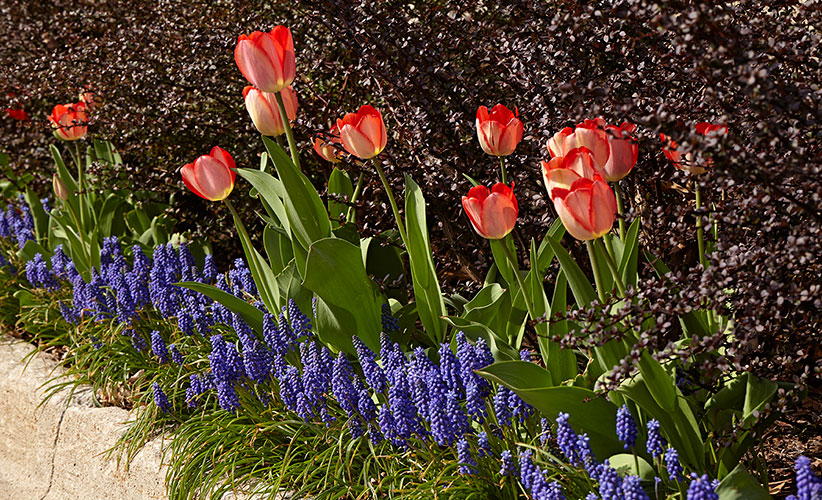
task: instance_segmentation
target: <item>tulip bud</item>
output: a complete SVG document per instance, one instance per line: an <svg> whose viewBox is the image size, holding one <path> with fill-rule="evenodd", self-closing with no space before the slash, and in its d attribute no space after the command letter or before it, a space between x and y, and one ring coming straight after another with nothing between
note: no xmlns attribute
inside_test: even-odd
<svg viewBox="0 0 822 500"><path fill-rule="evenodd" d="M487 154L495 156L506 156L512 154L523 136L523 124L518 118L518 110L512 113L508 108L501 104L496 104L489 113L485 106L480 106L477 111L476 122L477 134L481 147Z"/></svg>
<svg viewBox="0 0 822 500"><path fill-rule="evenodd" d="M48 118L55 130L55 134L62 140L71 141L82 138L87 133L87 123L86 106L82 101L77 103L65 105L57 105L53 108L53 112Z"/></svg>
<svg viewBox="0 0 822 500"><path fill-rule="evenodd" d="M55 173L53 176L53 189L56 197L61 200L65 201L69 199L70 195L69 191L67 187L60 177Z"/></svg>
<svg viewBox="0 0 822 500"><path fill-rule="evenodd" d="M233 158L224 150L215 146L208 155L201 156L194 162L181 167L181 174L184 182L188 188L198 196L211 201L219 201L225 199L232 191L235 179L235 164Z"/></svg>
<svg viewBox="0 0 822 500"><path fill-rule="evenodd" d="M257 130L263 135L275 137L286 133L282 122L278 105L276 99L276 94L263 92L251 86L246 86L243 93L247 110ZM298 105L296 93L291 86L287 86L281 93L286 113L290 121L295 119Z"/></svg>
<svg viewBox="0 0 822 500"><path fill-rule="evenodd" d="M385 125L381 113L370 105L364 105L355 113L348 113L341 119L337 119L337 126L340 132L341 141L346 151L364 160L375 157L385 148L387 141L387 135Z"/></svg>
<svg viewBox="0 0 822 500"><path fill-rule="evenodd" d="M235 50L235 61L244 77L254 86L264 92L274 93L282 90L292 83L296 76L295 55L292 34L286 26L277 26L268 33L256 31L249 35L240 35Z"/></svg>
<svg viewBox="0 0 822 500"><path fill-rule="evenodd" d="M497 183L492 188L490 192L486 186L475 186L469 191L468 196L462 196L463 207L477 233L484 238L491 239L501 239L513 230L518 216L518 204L513 191L513 182L510 188L502 183Z"/></svg>

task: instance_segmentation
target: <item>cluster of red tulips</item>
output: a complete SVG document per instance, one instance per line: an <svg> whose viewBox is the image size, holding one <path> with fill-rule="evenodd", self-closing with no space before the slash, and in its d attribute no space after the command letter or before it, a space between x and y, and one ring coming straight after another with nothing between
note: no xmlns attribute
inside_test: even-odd
<svg viewBox="0 0 822 500"><path fill-rule="evenodd" d="M607 124L601 117L561 130L550 139L547 146L551 159L542 163L543 181L556 210L570 234L581 240L596 239L609 232L621 207L620 194L609 186L626 176L637 163L638 153L634 124L625 121L619 126ZM235 49L235 60L241 72L251 85L243 90L246 107L257 131L266 136L290 135L290 122L295 119L298 105L297 95L291 85L296 75L295 55L292 35L288 27L278 26L268 33L260 32L240 36ZM475 185L461 201L473 226L480 235L489 239L503 239L514 227L518 214L518 205L513 190L514 184L507 186L504 157L512 154L523 137L523 127L516 108L513 112L500 103L489 111L484 105L478 109L476 119L477 136L483 151L501 159L501 182L490 188ZM366 104L356 113L349 113L337 121L328 134L314 140L313 149L323 159L336 164L346 152L363 160L375 158L385 148L387 140L386 128L380 111ZM215 147L212 152L183 167L181 171L185 184L197 195L212 201L225 199L231 192L235 179L233 158L221 148ZM694 165L690 153L678 152L676 143L662 135L664 155L678 168L694 173L702 173L708 165ZM76 127L66 128L83 110L82 106L74 115L64 114L54 119L68 138L85 133L85 128ZM699 123L696 130L703 135L725 133L725 126Z"/></svg>

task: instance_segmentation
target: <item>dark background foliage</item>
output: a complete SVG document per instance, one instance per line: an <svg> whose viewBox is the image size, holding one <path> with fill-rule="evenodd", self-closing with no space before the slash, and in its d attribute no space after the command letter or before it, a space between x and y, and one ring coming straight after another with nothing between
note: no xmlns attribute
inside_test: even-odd
<svg viewBox="0 0 822 500"><path fill-rule="evenodd" d="M218 144L232 153L240 166L256 166L262 147L244 108L241 92L246 83L232 60L237 35L286 23L293 31L297 51L300 110L295 128L309 174L320 188L331 169L310 152L310 140L344 113L370 102L383 111L390 132L385 161L391 182L400 193L403 173L411 174L425 190L437 266L449 291L472 291L480 285L491 258L486 242L475 234L459 206L470 185L462 173L488 184L495 180L498 162L482 153L475 137L474 118L478 105L518 106L526 137L508 163L521 207L516 236L522 242L541 237L555 216L541 184L538 161L547 157L546 140L562 127L601 115L611 124L629 120L639 125L639 163L621 185L632 207L627 217L643 216L642 244L677 271L669 278L681 288L676 297L647 269L635 313L655 315L658 325L642 339L667 355L695 357L705 348L726 347L724 355L703 368L703 377L718 378L735 368L806 385L818 401L822 310L822 169L820 72L822 11L811 2L770 1L710 2L586 2L527 0L495 5L491 2L301 1L273 4L261 1L180 2L115 0L87 2L7 0L0 9L0 83L8 108L24 107L32 117L28 122L2 119L3 143L15 170L37 172L42 183L52 168L47 146L54 141L44 120L54 104L73 101L83 87L102 96L103 104L93 115L89 136L111 138L127 162L122 170L96 174L160 200L175 192L173 211L181 229L213 240L220 255L239 255L233 228L220 204L206 203L184 190L177 169ZM693 226L693 178L673 168L661 155L658 133L664 131L685 149L713 157L715 169L698 179L720 239L707 272L698 267ZM676 353L668 343L681 333L673 313L702 303L734 316L735 336L698 339L688 351ZM370 180L358 213L363 232L392 228L391 214L374 172L349 160L346 165L353 178L363 172ZM701 120L728 124L729 134L718 141L695 136L692 125ZM242 183L233 196L253 207ZM820 435L818 411L810 421L812 435Z"/></svg>

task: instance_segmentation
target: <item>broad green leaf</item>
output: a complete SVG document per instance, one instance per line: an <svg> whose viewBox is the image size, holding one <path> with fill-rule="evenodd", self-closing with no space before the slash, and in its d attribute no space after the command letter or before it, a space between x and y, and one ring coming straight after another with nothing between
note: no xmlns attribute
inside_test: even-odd
<svg viewBox="0 0 822 500"><path fill-rule="evenodd" d="M568 386L551 386L548 371L533 363L518 361L501 361L476 372L482 376L511 389L523 400L537 409L544 416L550 420L555 420L560 412L568 413L570 423L578 433L584 432L588 434L593 452L601 460L621 452L624 447L615 434L617 406L587 388Z"/></svg>
<svg viewBox="0 0 822 500"><path fill-rule="evenodd" d="M558 217L551 226L539 246L537 253L538 257L536 266L535 267L532 261L532 268L536 268L540 274L545 274L553 261L555 255L552 247L547 240L552 237L554 241L560 242L566 231L564 226Z"/></svg>
<svg viewBox="0 0 822 500"><path fill-rule="evenodd" d="M635 461L634 454L625 453L621 453L608 458L610 465L624 477L628 475L637 475L642 479L646 481L652 481L655 475L653 467L641 456L637 456ZM637 472L636 467L637 461L639 466L639 471Z"/></svg>
<svg viewBox="0 0 822 500"><path fill-rule="evenodd" d="M98 218L98 226L100 229L100 234L104 237L112 236L111 228L118 208L123 202L122 198L114 194L110 194L105 200L100 211Z"/></svg>
<svg viewBox="0 0 822 500"><path fill-rule="evenodd" d="M638 362L639 369L652 396L659 406L666 411L670 412L674 410L676 406L677 390L673 379L657 360L652 357L648 350L644 350L641 355Z"/></svg>
<svg viewBox="0 0 822 500"><path fill-rule="evenodd" d="M754 412L761 412L766 404L772 400L778 389L778 384L770 380L757 377L751 373L747 373L748 377L743 412L743 419L746 421L754 417Z"/></svg>
<svg viewBox="0 0 822 500"><path fill-rule="evenodd" d="M264 246L272 271L275 275L280 273L293 258L293 254L290 240L284 235L274 229L271 225L267 225L264 229L263 234L263 238Z"/></svg>
<svg viewBox="0 0 822 500"><path fill-rule="evenodd" d="M538 345L543 361L553 375L554 366L550 357L553 342L549 339L549 325L547 320L551 315L551 306L546 295L543 282L543 275L533 268L528 273L526 277L525 283L532 306L535 321L544 317L545 321L540 322L535 325ZM534 264L538 264L538 257L536 243L532 238L530 250L530 261ZM557 377L554 377L554 384L558 384L561 380Z"/></svg>
<svg viewBox="0 0 822 500"><path fill-rule="evenodd" d="M260 334L262 333L262 328L263 312L250 304L240 299L229 293L225 292L214 286L197 282L180 282L175 285L189 289L203 294L221 304L233 312L239 314L254 331Z"/></svg>
<svg viewBox="0 0 822 500"><path fill-rule="evenodd" d="M406 273L399 246L383 244L382 238L364 238L360 244L363 254L367 274L383 282L384 291L388 297L393 298L403 303L408 301ZM398 286L389 286L398 281Z"/></svg>
<svg viewBox="0 0 822 500"><path fill-rule="evenodd" d="M52 255L52 253L44 248L37 242L33 240L28 240L25 244L23 248L18 251L20 258L24 261L28 261L33 260L36 254L40 253L47 262Z"/></svg>
<svg viewBox="0 0 822 500"><path fill-rule="evenodd" d="M641 373L630 379L626 379L619 387L617 391L636 403L646 413L660 422L664 435L672 446L680 452L680 459L696 470L703 470L705 465L705 459L700 429L686 399L677 393L677 406L674 411L669 412L659 406L648 389Z"/></svg>
<svg viewBox="0 0 822 500"><path fill-rule="evenodd" d="M78 189L77 180L72 176L67 168L63 159L56 145L53 144L49 147L58 170L58 174L68 189L71 197Z"/></svg>
<svg viewBox="0 0 822 500"><path fill-rule="evenodd" d="M328 183L328 191L330 196L332 194L349 200L353 196L354 186L347 172L335 167L330 175ZM332 200L329 195L328 206L328 211L330 219L337 220L343 217L346 213L348 209L348 205Z"/></svg>
<svg viewBox="0 0 822 500"><path fill-rule="evenodd" d="M444 342L446 326L441 318L446 315L445 306L436 273L428 236L425 201L421 190L409 175L405 175L406 188L405 209L406 224L408 241L406 241L407 249L411 270L415 298L420 319L428 335L435 345Z"/></svg>
<svg viewBox="0 0 822 500"><path fill-rule="evenodd" d="M37 241L41 242L45 240L47 236L48 224L48 216L44 210L39 198L36 193L32 190L30 186L27 186L25 192L25 199L29 207L34 221L35 231L34 235Z"/></svg>
<svg viewBox="0 0 822 500"><path fill-rule="evenodd" d="M485 340L489 347L495 360L519 360L519 352L514 348L508 344L507 340L501 337L487 326L483 324L470 321L459 317L448 316L444 318L447 323L465 334L468 339L475 340L482 338Z"/></svg>
<svg viewBox="0 0 822 500"><path fill-rule="evenodd" d="M545 239L553 251L565 275L577 303L580 308L584 308L597 299L596 292L588 279L573 258L562 246L559 242L549 235Z"/></svg>
<svg viewBox="0 0 822 500"><path fill-rule="evenodd" d="M504 279L510 289L515 290L517 285L513 272L512 266L506 255L503 245L506 245L512 256L516 256L516 252L513 241L513 238L507 237L499 240L495 239L488 240L496 266L500 274Z"/></svg>
<svg viewBox="0 0 822 500"><path fill-rule="evenodd" d="M86 254L85 248L83 244L75 233L74 230L60 219L54 218L61 228L55 230L55 236L59 238L63 238L67 240L68 244L67 250L78 272L83 275L86 282L91 282L90 269L91 265Z"/></svg>
<svg viewBox="0 0 822 500"><path fill-rule="evenodd" d="M292 231L306 248L313 242L331 235L331 227L326 208L316 190L305 175L299 170L277 143L267 137L263 137L266 148L274 164L284 188L284 202ZM255 187L266 200L271 196L263 190L271 191L272 187L264 182L269 175L257 170L239 169L238 172Z"/></svg>
<svg viewBox="0 0 822 500"><path fill-rule="evenodd" d="M473 298L464 305L462 317L468 320L485 324L495 315L500 306L500 300L507 291L495 283L488 286L483 287Z"/></svg>
<svg viewBox="0 0 822 500"><path fill-rule="evenodd" d="M314 292L323 301L322 313L318 303L318 323L317 334L322 340L350 353L355 353L352 341L352 335L356 335L373 350L379 350L379 337L381 329L381 305L384 301L381 295L367 275L363 264L360 250L357 246L337 238L326 238L314 242L309 249L303 286Z"/></svg>
<svg viewBox="0 0 822 500"><path fill-rule="evenodd" d="M744 465L740 463L726 476L722 479L719 486L716 491L719 496L719 500L768 500L772 498L767 490L745 469Z"/></svg>

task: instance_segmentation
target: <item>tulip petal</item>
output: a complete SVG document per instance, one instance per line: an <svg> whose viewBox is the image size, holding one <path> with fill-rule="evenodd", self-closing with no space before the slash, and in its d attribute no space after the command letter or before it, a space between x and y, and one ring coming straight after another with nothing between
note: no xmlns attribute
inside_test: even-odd
<svg viewBox="0 0 822 500"><path fill-rule="evenodd" d="M362 117L358 127L359 131L370 140L376 150L375 156L384 149L387 139L385 126L381 116L378 112L376 115L371 114Z"/></svg>
<svg viewBox="0 0 822 500"><path fill-rule="evenodd" d="M188 188L190 190L196 194L196 195L207 199L207 197L203 194L195 177L194 170L194 163L184 165L180 170L184 183Z"/></svg>
<svg viewBox="0 0 822 500"><path fill-rule="evenodd" d="M351 154L362 159L368 159L373 158L377 154L375 145L369 139L353 126L347 124L342 126L341 131L341 137L344 148Z"/></svg>
<svg viewBox="0 0 822 500"><path fill-rule="evenodd" d="M488 238L482 226L481 220L482 216L482 200L470 196L470 191L468 196L463 196L462 201L463 207L476 232L481 236Z"/></svg>
<svg viewBox="0 0 822 500"><path fill-rule="evenodd" d="M262 91L267 92L278 92L284 85L281 84L281 74L269 58L264 49L253 42L252 39L242 37L235 48L235 61L238 67L245 78L256 87Z"/></svg>
<svg viewBox="0 0 822 500"><path fill-rule="evenodd" d="M208 155L203 155L194 162L193 170L197 185L204 197L212 201L217 201L225 198L229 195L233 188L233 173L222 160L216 158Z"/></svg>
<svg viewBox="0 0 822 500"><path fill-rule="evenodd" d="M555 208L567 231L575 238L584 241L592 239L595 237L586 223L583 219L584 215L579 214L580 207L584 207L585 213L590 205L590 190L585 190L569 193L564 199L557 197L553 200Z"/></svg>
<svg viewBox="0 0 822 500"><path fill-rule="evenodd" d="M555 198L554 190L558 189L569 191L574 182L581 178L577 173L569 169L561 169L545 170L545 167L543 170L543 177L546 188L551 198Z"/></svg>
<svg viewBox="0 0 822 500"><path fill-rule="evenodd" d="M597 167L601 169L608 160L609 152L609 146L605 131L598 128L593 129L589 128L583 128L577 127L574 132L576 139L577 147L583 147L589 150Z"/></svg>
<svg viewBox="0 0 822 500"><path fill-rule="evenodd" d="M594 181L592 188L592 194L591 203L592 207L591 220L591 226L593 231L598 237L603 235L610 231L616 218L617 208L615 197L613 192L606 182L600 181Z"/></svg>
<svg viewBox="0 0 822 500"><path fill-rule="evenodd" d="M481 218L486 238L493 239L500 239L507 235L514 227L518 214L516 209L508 197L497 193L493 193L486 198L482 207L482 214Z"/></svg>

